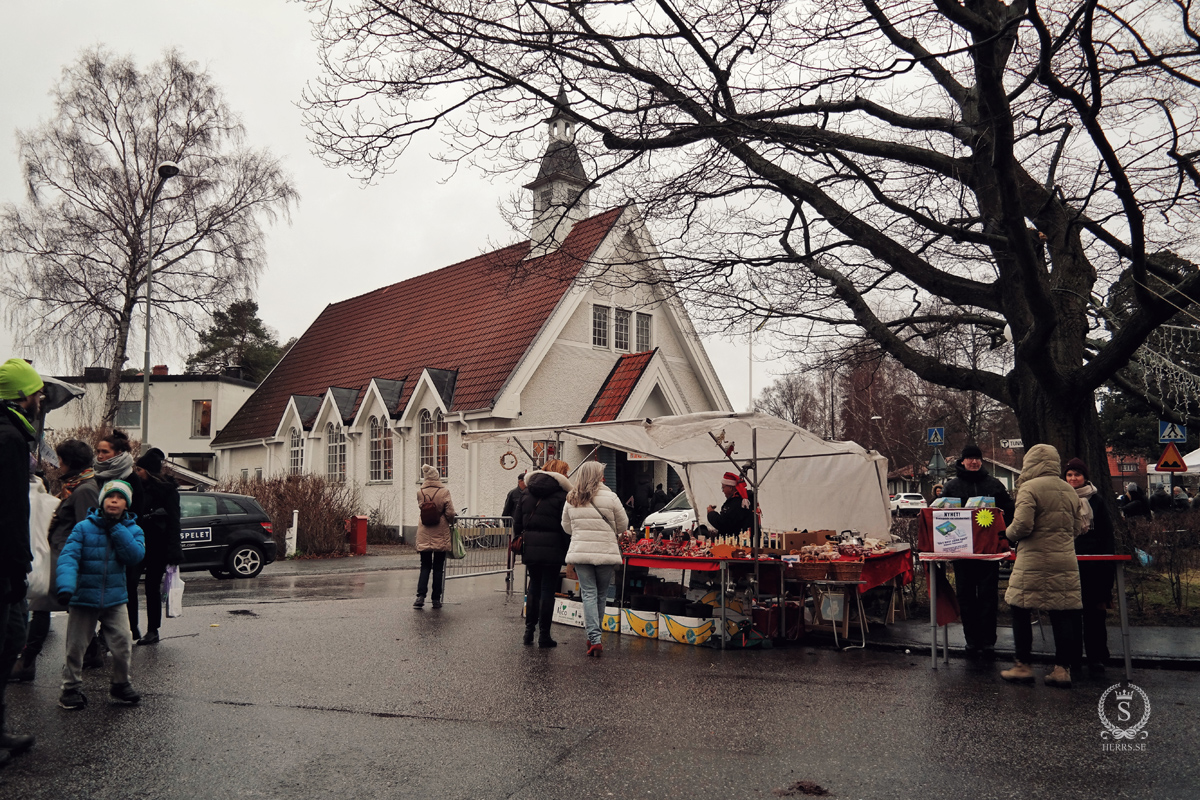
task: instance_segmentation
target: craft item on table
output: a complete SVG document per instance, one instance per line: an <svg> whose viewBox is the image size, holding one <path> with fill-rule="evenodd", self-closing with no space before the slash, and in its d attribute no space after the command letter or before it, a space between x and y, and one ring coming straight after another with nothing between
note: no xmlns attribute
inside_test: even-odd
<svg viewBox="0 0 1200 800"><path fill-rule="evenodd" d="M975 496L969 498L964 506L967 508L973 508L995 507L995 498L990 496Z"/></svg>

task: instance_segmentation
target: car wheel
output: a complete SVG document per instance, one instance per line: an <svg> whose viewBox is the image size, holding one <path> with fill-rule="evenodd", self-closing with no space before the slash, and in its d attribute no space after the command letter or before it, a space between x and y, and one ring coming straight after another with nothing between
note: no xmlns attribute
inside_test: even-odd
<svg viewBox="0 0 1200 800"><path fill-rule="evenodd" d="M228 571L221 569L212 568L209 571L212 576L217 579L222 580L228 579L232 577Z"/></svg>
<svg viewBox="0 0 1200 800"><path fill-rule="evenodd" d="M244 579L252 578L258 575L264 567L264 558L263 551L256 545L247 543L236 546L228 557L227 564L230 571L234 577Z"/></svg>

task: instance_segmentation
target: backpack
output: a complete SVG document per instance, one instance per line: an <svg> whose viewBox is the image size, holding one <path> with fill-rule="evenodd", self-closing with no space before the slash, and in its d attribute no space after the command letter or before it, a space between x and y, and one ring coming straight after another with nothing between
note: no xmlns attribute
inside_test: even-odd
<svg viewBox="0 0 1200 800"><path fill-rule="evenodd" d="M443 514L443 508L437 503L422 493L422 501L419 505L420 517L421 524L427 527L437 526L441 521Z"/></svg>

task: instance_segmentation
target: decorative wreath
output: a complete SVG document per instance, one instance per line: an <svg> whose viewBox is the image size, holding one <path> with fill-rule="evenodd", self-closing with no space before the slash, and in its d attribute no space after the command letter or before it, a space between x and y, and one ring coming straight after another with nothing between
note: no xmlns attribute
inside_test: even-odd
<svg viewBox="0 0 1200 800"><path fill-rule="evenodd" d="M512 451L508 451L500 457L500 464L504 470L512 470L518 465L518 459Z"/></svg>

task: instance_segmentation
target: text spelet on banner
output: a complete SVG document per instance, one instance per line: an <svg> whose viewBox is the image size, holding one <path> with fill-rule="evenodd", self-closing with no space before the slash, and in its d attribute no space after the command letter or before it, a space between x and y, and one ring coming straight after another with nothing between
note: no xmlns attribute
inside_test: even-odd
<svg viewBox="0 0 1200 800"><path fill-rule="evenodd" d="M973 511L969 509L933 509L933 515L934 553L957 553L970 554L974 552L972 519Z"/></svg>

